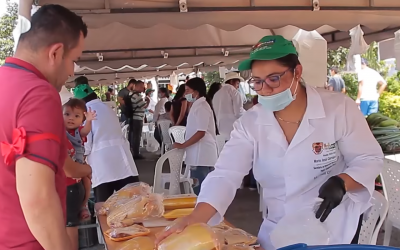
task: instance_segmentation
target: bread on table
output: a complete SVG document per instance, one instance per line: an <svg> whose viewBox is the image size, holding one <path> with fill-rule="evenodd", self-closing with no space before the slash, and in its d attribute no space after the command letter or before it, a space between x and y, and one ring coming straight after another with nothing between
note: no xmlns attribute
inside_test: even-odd
<svg viewBox="0 0 400 250"><path fill-rule="evenodd" d="M187 226L180 234L174 233L172 234L159 243L157 250L216 250L220 250L220 244L215 234L211 228L205 224L195 224Z"/></svg>
<svg viewBox="0 0 400 250"><path fill-rule="evenodd" d="M150 234L150 230L142 226L138 225L132 225L132 226L121 228L110 229L105 232L104 233L107 237L114 241L124 241L140 236L146 236Z"/></svg>
<svg viewBox="0 0 400 250"><path fill-rule="evenodd" d="M109 211L113 209L119 203L123 203L124 200L130 199L136 196L146 195L151 193L151 187L147 184L142 182L139 182L135 183L129 184L124 187L115 193L107 199L97 213L99 215L105 215L109 213Z"/></svg>
<svg viewBox="0 0 400 250"><path fill-rule="evenodd" d="M143 196L138 196L133 198L118 206L111 210L107 218L107 223L111 228L115 228L131 226L135 223L140 223L148 219L153 218L157 218L161 217L164 213L163 199L161 194L152 194L154 193Z"/></svg>
<svg viewBox="0 0 400 250"><path fill-rule="evenodd" d="M114 249L117 250L154 250L155 247L154 240L149 237L137 237L122 243L121 247Z"/></svg>

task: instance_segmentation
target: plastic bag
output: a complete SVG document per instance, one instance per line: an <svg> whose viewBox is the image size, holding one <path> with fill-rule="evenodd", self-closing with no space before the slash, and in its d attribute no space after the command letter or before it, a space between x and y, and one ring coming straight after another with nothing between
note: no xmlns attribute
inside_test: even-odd
<svg viewBox="0 0 400 250"><path fill-rule="evenodd" d="M236 228L232 228L223 232L223 235L225 242L226 245L238 245L236 244L250 245L256 243L257 239L257 237L253 236L241 229Z"/></svg>
<svg viewBox="0 0 400 250"><path fill-rule="evenodd" d="M315 212L319 206L320 200L316 199L314 203L306 206L297 211L295 210L287 214L282 218L278 222L275 228L270 235L271 242L276 249L278 249L289 245L296 244L300 242L309 245L328 245L330 238L330 234L325 224L320 222L315 216Z"/></svg>
<svg viewBox="0 0 400 250"><path fill-rule="evenodd" d="M110 229L104 232L105 235L113 241L124 241L140 236L146 236L150 234L150 230L142 226L138 225L131 225L133 226L122 228Z"/></svg>
<svg viewBox="0 0 400 250"><path fill-rule="evenodd" d="M159 148L159 144L155 138L154 137L154 133L148 133L147 139L146 150L149 152L156 152Z"/></svg>
<svg viewBox="0 0 400 250"><path fill-rule="evenodd" d="M222 247L222 250L254 250L254 248L250 246L244 245L226 245Z"/></svg>
<svg viewBox="0 0 400 250"><path fill-rule="evenodd" d="M115 249L118 250L154 250L155 247L154 240L149 237L137 237L122 243L122 247Z"/></svg>
<svg viewBox="0 0 400 250"><path fill-rule="evenodd" d="M136 182L138 183L132 183L127 185L115 193L107 199L107 200L99 210L97 213L99 215L105 215L109 213L109 210L113 209L116 203L122 201L122 200L131 199L132 197L150 194L151 192L151 187L146 183L140 182Z"/></svg>
<svg viewBox="0 0 400 250"><path fill-rule="evenodd" d="M223 222L221 222L221 223L217 225L212 227L214 229L219 229L225 231L233 228L230 226L229 226Z"/></svg>
<svg viewBox="0 0 400 250"><path fill-rule="evenodd" d="M160 218L164 213L163 196L160 194L156 194L152 193L147 195L142 196L138 196L128 200L124 200L119 203L114 204L115 208L110 211L107 217L107 223L111 228L115 228L131 226L135 223L140 223L147 219L154 218Z"/></svg>
<svg viewBox="0 0 400 250"><path fill-rule="evenodd" d="M212 228L205 224L194 224L188 226L181 232L179 234L175 233L172 234L165 239L160 242L156 250L206 250L221 249L221 245L217 237Z"/></svg>

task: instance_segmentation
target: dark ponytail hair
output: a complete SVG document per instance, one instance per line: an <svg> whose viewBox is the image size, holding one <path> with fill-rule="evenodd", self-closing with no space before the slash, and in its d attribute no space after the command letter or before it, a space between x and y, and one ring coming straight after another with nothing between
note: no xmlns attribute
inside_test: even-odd
<svg viewBox="0 0 400 250"><path fill-rule="evenodd" d="M200 95L196 98L204 97L206 97L205 98L211 109L213 114L215 127L216 131L216 134L219 135L219 131L217 126L215 113L213 108L211 100L207 95L207 91L206 84L202 78L196 77L197 78L192 78L186 82L186 86L187 86L193 90L198 92L199 94Z"/></svg>

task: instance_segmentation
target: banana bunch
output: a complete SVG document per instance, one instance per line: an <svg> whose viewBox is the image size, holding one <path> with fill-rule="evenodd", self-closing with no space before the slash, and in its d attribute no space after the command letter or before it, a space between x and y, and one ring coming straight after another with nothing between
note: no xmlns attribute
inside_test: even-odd
<svg viewBox="0 0 400 250"><path fill-rule="evenodd" d="M378 113L374 113L367 117L367 122L371 129L373 134L378 142L382 148L384 152L391 152L400 150L400 123L390 118Z"/></svg>
<svg viewBox="0 0 400 250"><path fill-rule="evenodd" d="M383 115L379 113L373 113L366 118L367 122L371 128L378 127L399 127L400 125L400 123L397 121Z"/></svg>

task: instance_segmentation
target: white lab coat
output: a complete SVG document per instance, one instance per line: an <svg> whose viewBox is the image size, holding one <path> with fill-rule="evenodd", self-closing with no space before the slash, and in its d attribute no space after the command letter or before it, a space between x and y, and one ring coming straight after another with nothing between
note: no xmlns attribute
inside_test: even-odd
<svg viewBox="0 0 400 250"><path fill-rule="evenodd" d="M190 139L197 131L206 131L205 136L196 143L186 148L186 156L185 161L186 165L191 166L203 166L214 167L217 160L217 153L216 132L215 127L214 116L211 108L204 97L201 97L193 103L188 116L186 128L185 139L186 140Z"/></svg>
<svg viewBox="0 0 400 250"><path fill-rule="evenodd" d="M233 129L233 124L245 111L243 107L243 99L239 91L229 84L226 84L215 94L212 102L217 121L218 131L219 129L219 134L223 136L228 140Z"/></svg>
<svg viewBox="0 0 400 250"><path fill-rule="evenodd" d="M86 105L88 109L90 108L97 113L97 120L92 121L92 130L87 137L87 141L85 144L85 155L87 155L87 162L92 168L92 186L93 188L101 184L118 180L124 179L131 176L138 176L138 172L130 150L129 143L124 137L117 117L114 111L108 106L97 99L89 102Z"/></svg>
<svg viewBox="0 0 400 250"><path fill-rule="evenodd" d="M157 122L158 118L159 120L159 115L165 114L166 113L165 108L165 103L168 102L168 98L166 97L162 97L155 106L154 114L153 118L153 122Z"/></svg>
<svg viewBox="0 0 400 250"><path fill-rule="evenodd" d="M315 200L318 196L319 187L332 176L345 173L367 188L354 192L348 192L339 206L334 209L325 222L330 232L331 244L350 243L355 234L360 215L370 207L370 201L374 187L374 181L383 166L383 152L370 131L365 119L353 100L345 95L307 86L307 108L299 129L289 146L283 133L272 112L267 111L259 104L248 111L234 124L234 129L217 162L214 171L210 173L202 184L201 191L197 201L211 204L218 212L208 223L213 224L220 222L242 182L243 177L253 168L254 177L260 184L263 189L263 199L268 209L268 216L264 220L259 233L259 240L263 248L267 250L274 249L269 236L278 221L286 214L297 210ZM314 143L322 143L325 147L319 152Z"/></svg>

